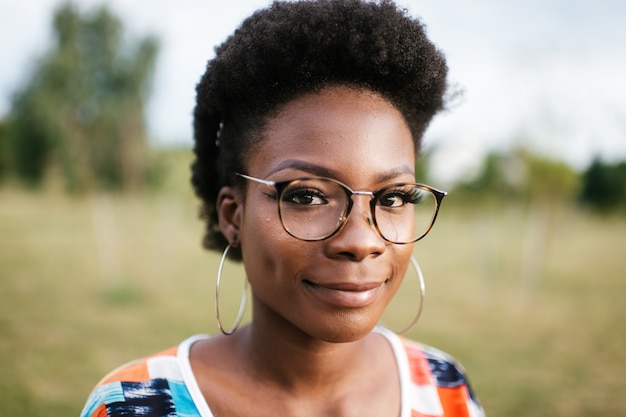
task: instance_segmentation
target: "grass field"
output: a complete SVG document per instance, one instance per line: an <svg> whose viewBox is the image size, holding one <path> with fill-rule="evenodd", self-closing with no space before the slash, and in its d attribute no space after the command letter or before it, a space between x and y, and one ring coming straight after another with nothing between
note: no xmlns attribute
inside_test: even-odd
<svg viewBox="0 0 626 417"><path fill-rule="evenodd" d="M190 193L171 186L166 194L70 198L53 191L30 193L5 187L0 193L0 416L77 416L92 386L108 371L126 361L174 345L190 334L216 331L213 309L214 283L218 257L200 249L202 226L196 215L196 205ZM427 294L424 314L408 336L447 351L463 363L489 416L626 416L626 302L626 217L598 218L573 209L527 209L504 205L484 210L463 208L450 196L431 235L414 247L426 278ZM415 310L416 293L408 287L396 298L384 320L392 327L403 327ZM232 304L239 302L233 289Z"/></svg>

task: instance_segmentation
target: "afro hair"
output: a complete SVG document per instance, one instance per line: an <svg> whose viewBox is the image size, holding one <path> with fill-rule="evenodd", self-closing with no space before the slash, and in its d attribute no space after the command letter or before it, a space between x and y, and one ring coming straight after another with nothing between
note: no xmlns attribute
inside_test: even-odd
<svg viewBox="0 0 626 417"><path fill-rule="evenodd" d="M416 152L421 149L421 137L434 115L444 107L444 97L447 87L447 65L443 55L428 38L423 24L390 1L338 0L302 0L293 2L277 1L267 8L254 12L216 51L216 56L210 61L198 85L194 121L195 160L192 166L192 183L202 202L201 215L206 223L206 233L203 242L205 248L223 250L228 243L219 229L216 205L217 195L221 187L232 184L234 172L241 171L248 151L255 142L261 139L265 122L288 102L304 94L319 91L328 86L341 85L376 92L394 104L404 116L413 136Z"/></svg>

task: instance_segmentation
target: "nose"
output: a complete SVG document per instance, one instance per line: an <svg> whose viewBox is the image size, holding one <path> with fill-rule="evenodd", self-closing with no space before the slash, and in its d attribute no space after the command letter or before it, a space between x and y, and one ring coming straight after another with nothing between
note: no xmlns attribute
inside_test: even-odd
<svg viewBox="0 0 626 417"><path fill-rule="evenodd" d="M360 261L370 256L377 256L381 254L385 251L387 243L378 232L375 228L370 207L371 195L363 195L358 198L356 192L353 198L353 204L347 220L342 229L333 236L327 240L326 249L328 255L332 257L343 257L355 261Z"/></svg>

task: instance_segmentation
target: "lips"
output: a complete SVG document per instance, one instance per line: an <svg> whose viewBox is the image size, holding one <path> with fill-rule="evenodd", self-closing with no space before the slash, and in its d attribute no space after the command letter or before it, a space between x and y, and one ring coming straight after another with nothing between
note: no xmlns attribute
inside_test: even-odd
<svg viewBox="0 0 626 417"><path fill-rule="evenodd" d="M348 308L355 308L367 306L375 301L378 297L387 281L381 282L351 283L314 283L310 281L304 281L304 283L311 294L319 298L326 303L339 307Z"/></svg>

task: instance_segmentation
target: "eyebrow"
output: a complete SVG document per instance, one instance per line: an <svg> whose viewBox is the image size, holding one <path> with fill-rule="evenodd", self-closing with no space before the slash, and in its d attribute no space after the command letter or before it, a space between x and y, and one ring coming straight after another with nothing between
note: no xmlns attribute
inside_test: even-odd
<svg viewBox="0 0 626 417"><path fill-rule="evenodd" d="M312 175L333 178L339 177L338 173L333 169L301 160L295 159L287 159L277 165L267 173L266 177L286 169L294 169L306 172ZM390 170L380 173L376 178L376 182L383 182L392 180L402 175L410 175L414 177L414 170L407 165L402 165Z"/></svg>

